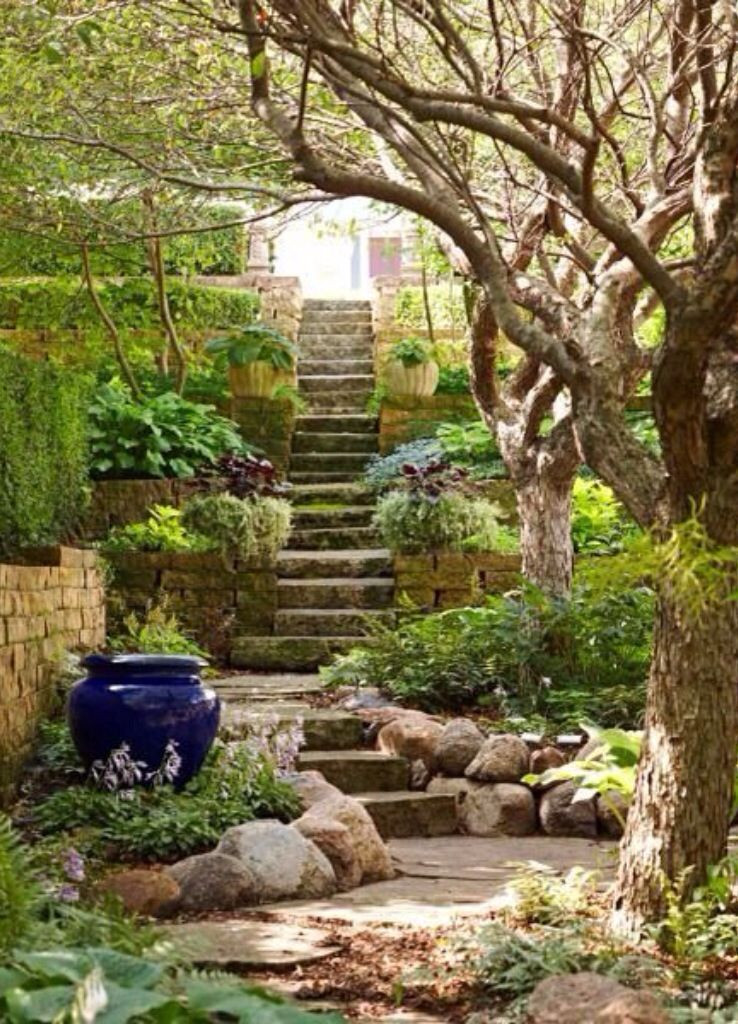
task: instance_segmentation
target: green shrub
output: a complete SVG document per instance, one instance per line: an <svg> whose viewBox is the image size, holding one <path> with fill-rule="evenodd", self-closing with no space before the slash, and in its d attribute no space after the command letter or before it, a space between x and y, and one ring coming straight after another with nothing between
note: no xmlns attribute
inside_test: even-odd
<svg viewBox="0 0 738 1024"><path fill-rule="evenodd" d="M443 458L455 465L468 469L473 479L487 479L506 475L506 469L500 455L496 439L487 426L480 419L461 423L447 422L438 423L435 436L440 445Z"/></svg>
<svg viewBox="0 0 738 1024"><path fill-rule="evenodd" d="M292 370L297 358L297 345L280 332L266 324L256 323L234 329L227 335L209 340L204 348L211 356L223 357L228 364L238 368L254 362L265 362L276 369L287 371Z"/></svg>
<svg viewBox="0 0 738 1024"><path fill-rule="evenodd" d="M654 594L645 587L621 588L615 577L606 593L594 592L585 581L577 583L570 601L553 601L530 586L519 594L490 596L482 607L452 610L403 622L398 628L374 631L373 646L355 648L324 671L330 683L376 685L397 699L430 711L458 709L479 703L498 716L516 717L554 728L579 727L583 720L600 722L604 726L631 727L639 721L645 701L645 684L651 652Z"/></svg>
<svg viewBox="0 0 738 1024"><path fill-rule="evenodd" d="M98 314L79 278L54 278L44 280L20 281L0 281L0 329L66 329L81 328L102 330ZM167 282L167 294L173 318L181 329L206 330L253 321L258 311L258 296L250 291L192 285L170 278ZM149 276L118 281L106 281L98 285L99 297L119 329L161 329L161 322L157 304L153 279Z"/></svg>
<svg viewBox="0 0 738 1024"><path fill-rule="evenodd" d="M439 376L438 383L435 394L470 394L470 376L468 367L466 365L454 366L442 365L439 369Z"/></svg>
<svg viewBox="0 0 738 1024"><path fill-rule="evenodd" d="M84 378L44 362L34 361L0 350L0 553L7 554L22 546L57 541L75 523L85 506L87 495L87 408L89 382Z"/></svg>
<svg viewBox="0 0 738 1024"><path fill-rule="evenodd" d="M443 458L440 443L434 438L423 438L399 445L390 453L384 456L374 455L367 461L362 480L375 491L385 490L401 478L403 465L412 464L423 468Z"/></svg>
<svg viewBox="0 0 738 1024"><path fill-rule="evenodd" d="M197 495L187 501L182 510L182 525L193 533L206 537L227 557L251 558L256 557L273 560L286 543L291 529L291 505L282 498L257 496L241 498L228 494Z"/></svg>
<svg viewBox="0 0 738 1024"><path fill-rule="evenodd" d="M400 362L407 368L428 363L433 357L432 347L427 339L412 336L400 339L391 346L388 354L390 359Z"/></svg>
<svg viewBox="0 0 738 1024"><path fill-rule="evenodd" d="M627 541L638 533L638 528L615 496L611 488L599 480L579 477L574 482L572 497L572 535L575 551L579 553L611 553L622 551Z"/></svg>
<svg viewBox="0 0 738 1024"><path fill-rule="evenodd" d="M260 817L275 817L288 821L297 814L299 801L292 787L279 779L272 762L245 742L227 745L216 741L199 773L179 793L167 785L128 790L124 800L115 792L100 791L85 785L73 785L54 793L36 807L33 820L47 836L84 828L79 844L97 850L111 846L121 858L152 860L173 860L213 847L227 828Z"/></svg>
<svg viewBox="0 0 738 1024"><path fill-rule="evenodd" d="M217 546L209 539L199 534L191 532L183 524L181 510L173 507L155 504L150 510L149 518L145 521L112 528L102 546L105 551L136 551L151 552L170 551L175 552L188 551L202 552L212 550Z"/></svg>
<svg viewBox="0 0 738 1024"><path fill-rule="evenodd" d="M462 332L466 329L467 317L462 288L449 289L449 285L431 285L428 289L428 295L434 326L444 329L454 325ZM395 322L400 326L408 329L425 330L427 326L422 287L410 285L398 289L395 307Z"/></svg>
<svg viewBox="0 0 738 1024"><path fill-rule="evenodd" d="M236 424L218 414L212 406L193 403L170 391L135 402L125 387L113 384L100 386L89 409L92 462L92 475L98 478L191 477L204 465L211 464L221 455L227 452L245 453L249 450L239 433Z"/></svg>
<svg viewBox="0 0 738 1024"><path fill-rule="evenodd" d="M493 550L498 526L498 508L486 499L469 497L461 494L443 493L435 500L394 490L378 501L374 521L384 545L394 552L413 553L434 551Z"/></svg>
<svg viewBox="0 0 738 1024"><path fill-rule="evenodd" d="M39 901L40 891L30 865L31 860L13 829L9 819L0 813L0 962L3 955L15 947L30 927Z"/></svg>
<svg viewBox="0 0 738 1024"><path fill-rule="evenodd" d="M160 603L150 606L142 617L132 612L124 618L122 631L109 639L107 644L112 652L157 653L177 654L206 657L206 653L189 637L183 632L177 616L168 610L165 598Z"/></svg>

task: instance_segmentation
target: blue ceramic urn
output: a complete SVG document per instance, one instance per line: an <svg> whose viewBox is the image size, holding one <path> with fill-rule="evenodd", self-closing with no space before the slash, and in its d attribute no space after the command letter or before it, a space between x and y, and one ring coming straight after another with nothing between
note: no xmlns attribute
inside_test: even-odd
<svg viewBox="0 0 738 1024"><path fill-rule="evenodd" d="M82 661L89 674L74 685L69 694L67 713L71 734L79 754L88 768L96 761L104 762L112 751L124 744L129 746L131 759L144 763L148 772L155 772L161 765L167 746L173 741L177 755L181 758L175 781L177 789L185 784L199 769L217 733L220 715L220 703L215 691L202 685L200 673L207 663L202 659L190 656L129 654L115 655L91 654Z"/></svg>

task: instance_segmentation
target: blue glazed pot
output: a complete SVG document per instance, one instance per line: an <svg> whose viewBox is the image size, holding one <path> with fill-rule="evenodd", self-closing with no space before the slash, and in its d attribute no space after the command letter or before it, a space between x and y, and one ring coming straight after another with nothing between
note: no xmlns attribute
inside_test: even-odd
<svg viewBox="0 0 738 1024"><path fill-rule="evenodd" d="M160 766L167 742L174 740L182 761L176 782L178 789L197 773L216 735L220 716L220 701L213 690L202 685L200 673L207 663L201 658L179 655L113 655L91 654L82 661L89 675L75 684L69 694L67 713L72 739L87 768L96 760L105 761L112 750L126 743L134 760L143 761L151 772Z"/></svg>

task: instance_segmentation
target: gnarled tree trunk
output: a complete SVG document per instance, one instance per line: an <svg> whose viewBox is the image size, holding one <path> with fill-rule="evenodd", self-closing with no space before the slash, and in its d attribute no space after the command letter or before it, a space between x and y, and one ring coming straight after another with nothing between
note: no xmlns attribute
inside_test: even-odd
<svg viewBox="0 0 738 1024"><path fill-rule="evenodd" d="M524 482L516 485L516 496L520 527L520 541L523 577L552 596L567 596L571 589L573 566L573 549L571 533L571 509L572 477L568 474L558 477L537 473Z"/></svg>
<svg viewBox="0 0 738 1024"><path fill-rule="evenodd" d="M691 883L704 879L706 868L724 856L732 798L738 736L738 604L728 599L705 612L700 621L691 621L679 607L667 585L662 589L656 621L655 642L650 678L643 748L635 794L622 844L613 920L617 931L636 938L646 922L658 918L664 907L664 879L677 879L682 871L692 868Z"/></svg>

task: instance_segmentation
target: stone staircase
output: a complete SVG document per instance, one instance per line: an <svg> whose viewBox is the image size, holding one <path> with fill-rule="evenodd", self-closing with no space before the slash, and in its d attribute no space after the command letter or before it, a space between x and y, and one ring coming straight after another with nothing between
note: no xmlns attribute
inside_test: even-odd
<svg viewBox="0 0 738 1024"><path fill-rule="evenodd" d="M373 495L357 481L369 456L378 451L377 421L364 410L374 385L371 310L369 302L312 300L305 303L300 340L299 391L308 404L293 437L290 476L293 487L293 531L289 548L280 554L278 564L278 607L274 636L241 638L233 644L231 662L253 674L222 679L215 684L226 703L226 731L238 736L241 716L276 713L285 724L298 715L303 718L306 742L298 767L321 771L330 782L363 802L384 838L450 834L457 828L455 802L449 795L409 791L410 765L404 758L390 756L365 748L361 718L348 713L311 708L300 700L322 690L321 678L314 671L332 655L365 641L366 622L393 620L394 584L390 552L379 547L372 525Z"/></svg>

